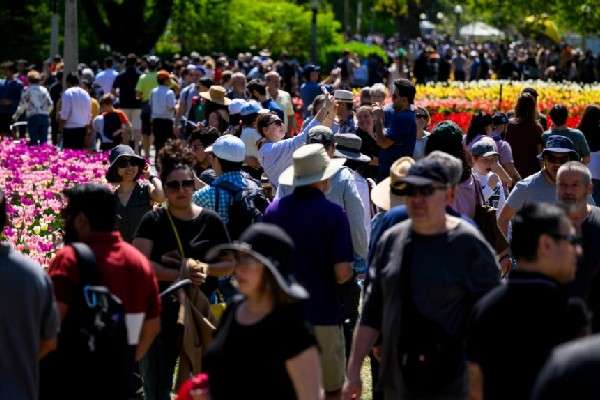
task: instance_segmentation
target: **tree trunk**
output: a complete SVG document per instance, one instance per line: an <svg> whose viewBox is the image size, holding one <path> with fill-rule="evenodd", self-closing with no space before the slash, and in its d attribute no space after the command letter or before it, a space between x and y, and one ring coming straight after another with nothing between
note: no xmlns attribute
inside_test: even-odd
<svg viewBox="0 0 600 400"><path fill-rule="evenodd" d="M64 77L66 78L67 74L77 71L78 63L78 30L77 7L77 0L65 0L65 13L64 48Z"/></svg>

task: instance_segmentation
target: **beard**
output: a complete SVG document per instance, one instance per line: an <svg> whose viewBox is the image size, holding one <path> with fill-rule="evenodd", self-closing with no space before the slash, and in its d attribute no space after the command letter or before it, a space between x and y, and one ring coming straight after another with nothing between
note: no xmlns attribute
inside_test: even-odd
<svg viewBox="0 0 600 400"><path fill-rule="evenodd" d="M557 204L558 206L564 210L567 214L571 214L575 213L583 208L585 208L587 204L587 200L586 199L582 200L566 199L558 199Z"/></svg>

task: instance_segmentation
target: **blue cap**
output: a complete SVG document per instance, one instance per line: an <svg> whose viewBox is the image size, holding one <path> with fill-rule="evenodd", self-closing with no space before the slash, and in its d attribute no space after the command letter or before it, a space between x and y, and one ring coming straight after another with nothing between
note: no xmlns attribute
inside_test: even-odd
<svg viewBox="0 0 600 400"><path fill-rule="evenodd" d="M572 160L579 161L580 157L576 150L574 145L572 141L568 138L564 136L560 135L553 135L548 137L546 141L545 146L542 152L538 157L539 160L543 159L543 155L548 152L557 153L568 153Z"/></svg>
<svg viewBox="0 0 600 400"><path fill-rule="evenodd" d="M262 107L258 102L254 101L249 101L241 108L240 113L243 116L245 116L259 113L262 109Z"/></svg>

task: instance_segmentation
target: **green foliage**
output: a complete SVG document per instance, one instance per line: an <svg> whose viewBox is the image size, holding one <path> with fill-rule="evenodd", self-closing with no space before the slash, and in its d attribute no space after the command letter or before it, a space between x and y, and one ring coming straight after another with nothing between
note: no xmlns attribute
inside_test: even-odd
<svg viewBox="0 0 600 400"><path fill-rule="evenodd" d="M335 44L322 48L319 54L319 63L323 66L327 67L333 65L335 62L341 55L344 50L347 50L358 55L362 60L371 54L375 54L383 58L387 63L387 54L384 49L376 45L371 45L356 41L351 41L349 42Z"/></svg>
<svg viewBox="0 0 600 400"><path fill-rule="evenodd" d="M4 33L0 50L0 60L15 59L23 58L32 61L47 59L49 54L50 22L50 11L48 1L34 0L0 0L0 24Z"/></svg>
<svg viewBox="0 0 600 400"><path fill-rule="evenodd" d="M217 52L232 54L253 49L269 48L276 55L284 51L301 59L308 59L310 50L311 12L309 8L282 0L175 0L172 17L166 32L157 45L157 52L168 52L178 49L185 53L193 50L206 54ZM330 10L323 9L318 12L317 34L319 47L341 42L340 25Z"/></svg>

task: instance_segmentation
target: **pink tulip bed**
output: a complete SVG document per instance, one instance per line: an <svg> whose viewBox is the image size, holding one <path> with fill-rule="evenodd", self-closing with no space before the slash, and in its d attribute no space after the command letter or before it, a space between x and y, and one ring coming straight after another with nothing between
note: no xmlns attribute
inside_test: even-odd
<svg viewBox="0 0 600 400"><path fill-rule="evenodd" d="M62 151L51 145L29 146L23 141L13 141L6 139L0 142L0 187L4 190L7 201L7 209L9 217L9 223L4 232L0 234L0 239L9 241L20 251L39 262L43 266L47 266L62 241L60 210L63 205L62 191L77 184L93 182L104 182L104 175L108 165L106 153L68 150Z"/></svg>

